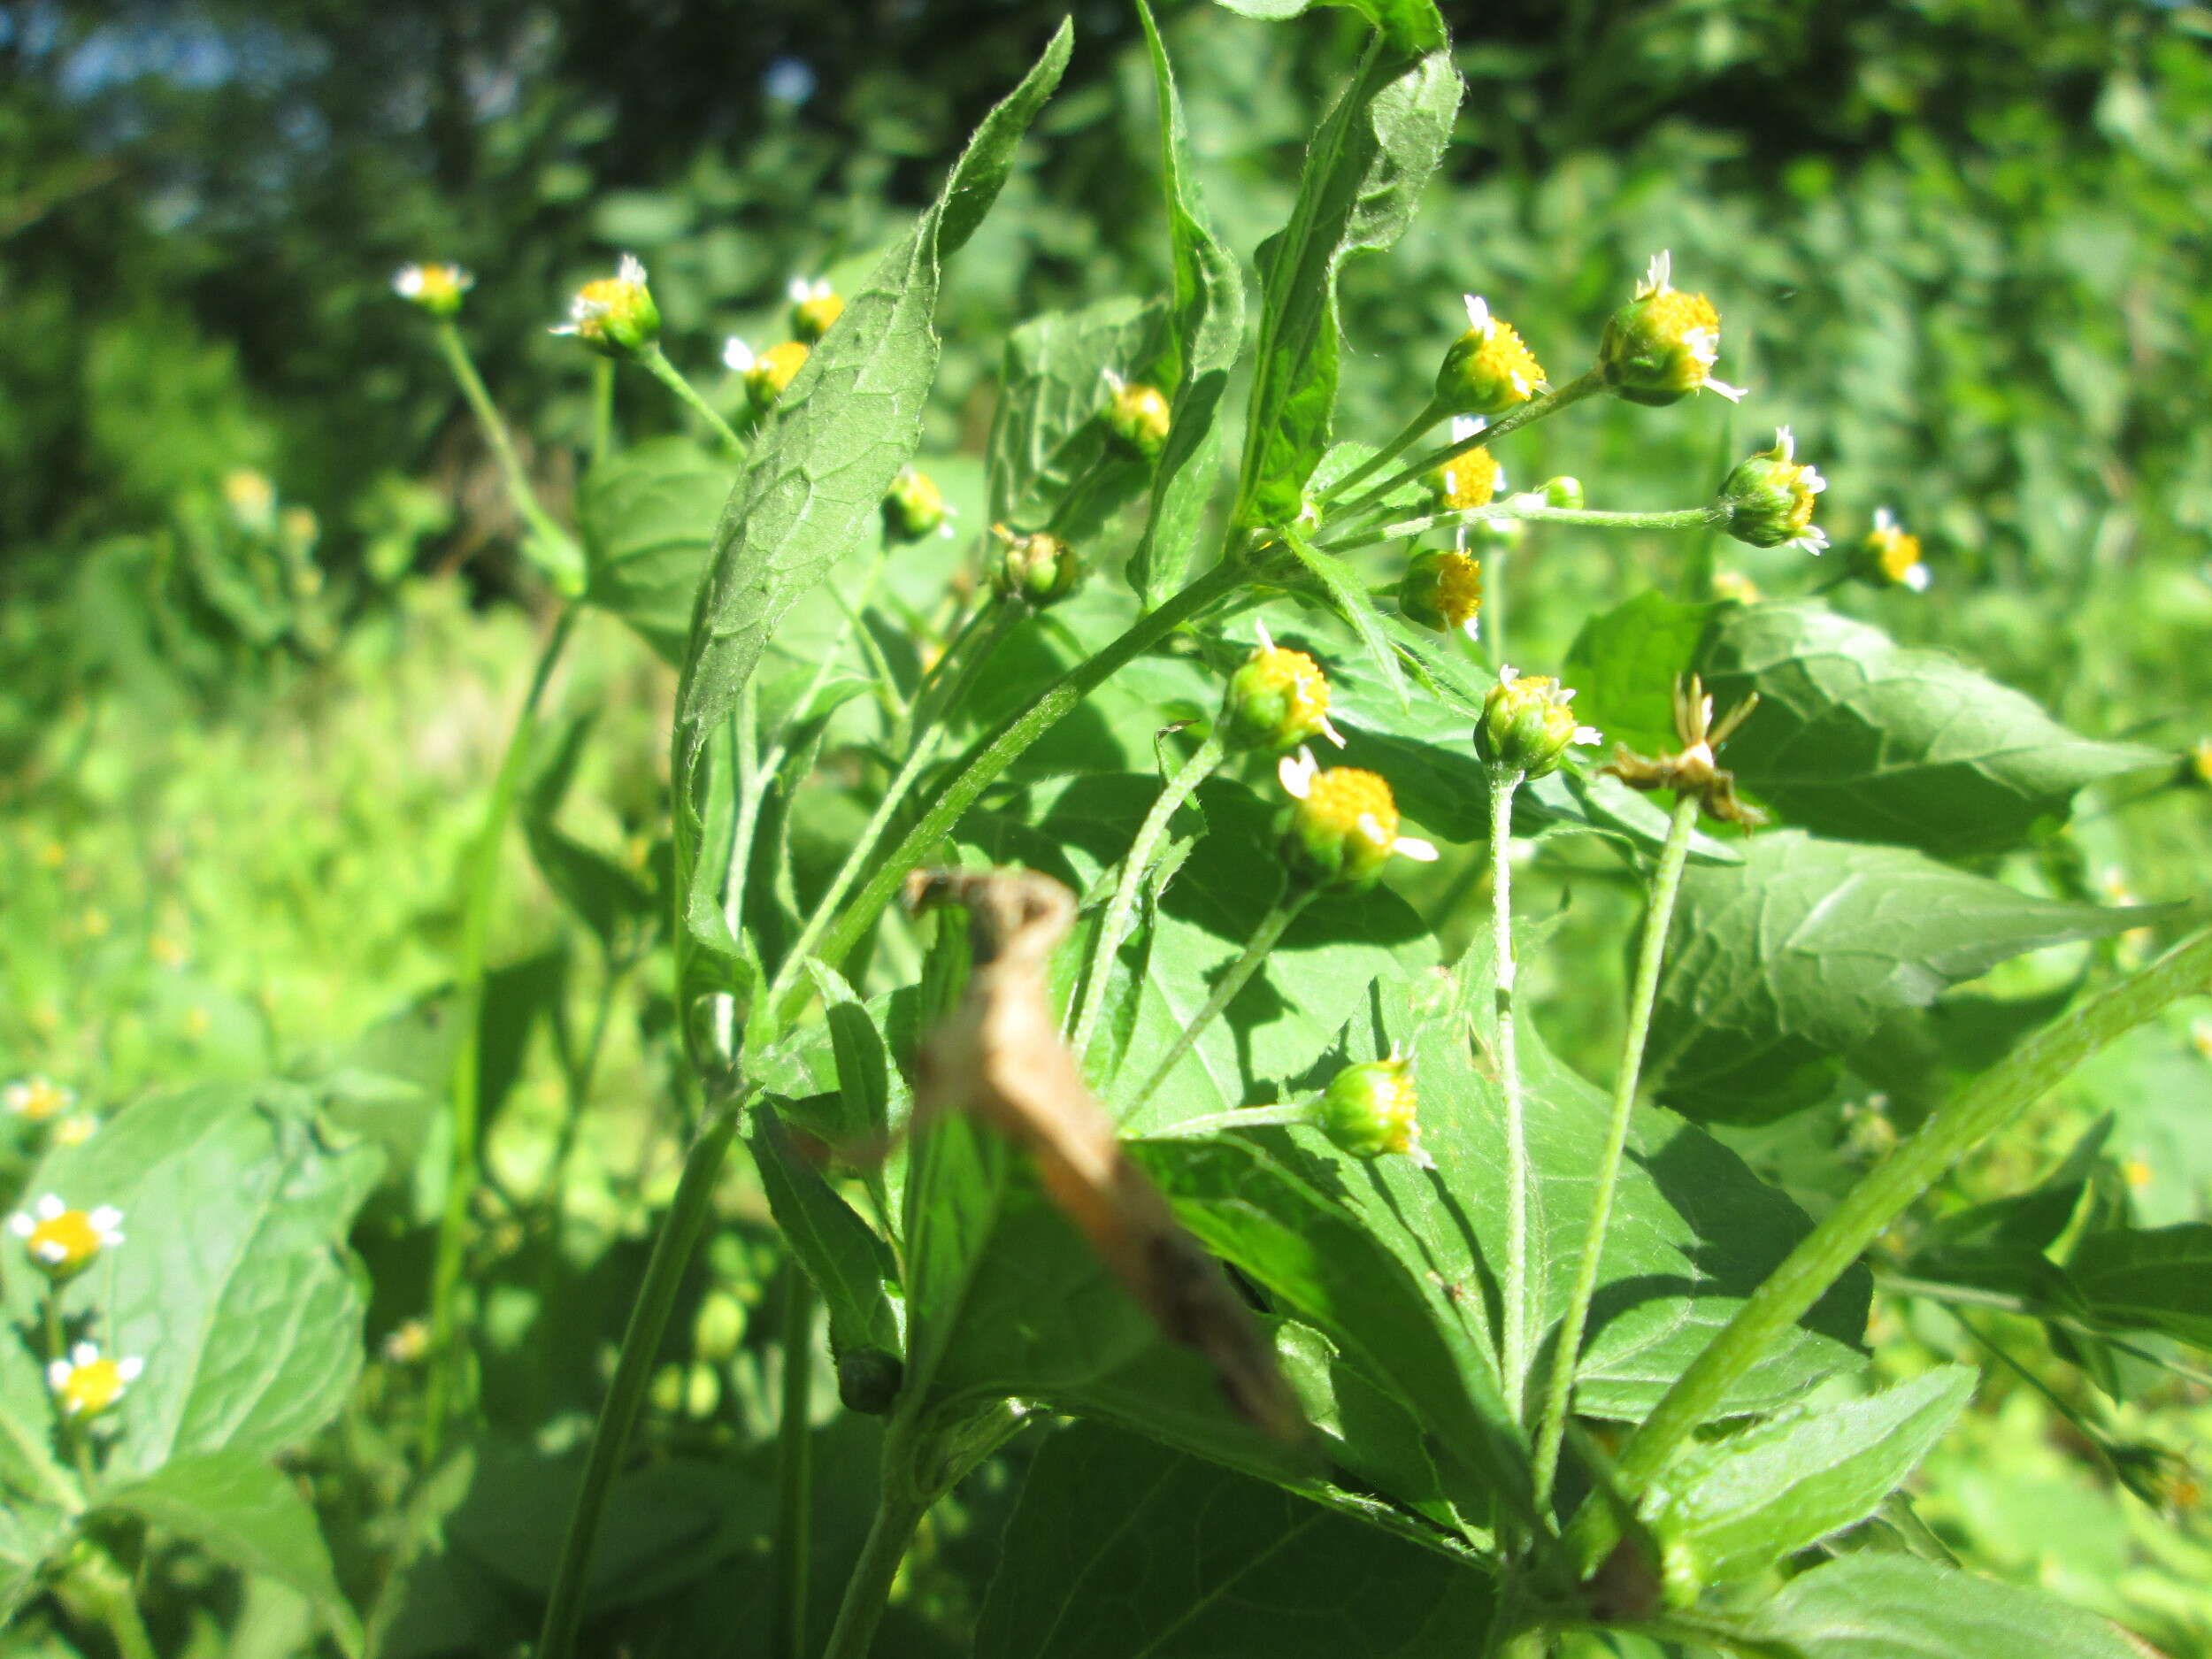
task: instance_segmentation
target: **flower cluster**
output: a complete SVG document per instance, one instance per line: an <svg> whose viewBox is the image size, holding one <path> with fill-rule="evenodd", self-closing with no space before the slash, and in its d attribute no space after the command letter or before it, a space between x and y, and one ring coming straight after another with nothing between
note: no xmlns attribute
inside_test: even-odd
<svg viewBox="0 0 2212 1659"><path fill-rule="evenodd" d="M436 317L449 317L458 312L466 292L475 284L473 275L455 264L411 264L401 268L393 278L393 288L398 296Z"/></svg>
<svg viewBox="0 0 2212 1659"><path fill-rule="evenodd" d="M1708 297L1675 289L1671 281L1671 254L1663 251L1654 257L1631 302L1609 318L1601 339L1597 366L1608 388L1629 402L1663 407L1700 390L1710 390L1732 401L1741 399L1746 391L1712 378L1710 372L1719 350L1720 318Z"/></svg>
<svg viewBox="0 0 2212 1659"><path fill-rule="evenodd" d="M1164 449L1171 424L1171 406L1163 393L1153 386L1127 380L1110 368L1101 372L1110 396L1103 415L1108 430L1121 445L1135 456L1145 460L1156 459Z"/></svg>
<svg viewBox="0 0 2212 1659"><path fill-rule="evenodd" d="M1370 1159L1386 1156L1408 1156L1418 1167L1433 1167L1433 1160L1420 1148L1413 1060L1394 1049L1384 1060L1349 1066L1338 1072L1323 1094L1315 1115L1315 1125L1337 1148L1353 1156Z"/></svg>
<svg viewBox="0 0 2212 1659"><path fill-rule="evenodd" d="M1448 349L1436 379L1436 400L1441 411L1462 416L1487 416L1502 413L1532 398L1545 383L1544 371L1515 328L1491 314L1482 297L1470 294L1463 296L1470 326Z"/></svg>
<svg viewBox="0 0 2212 1659"><path fill-rule="evenodd" d="M1225 699L1223 718L1225 740L1233 748L1278 750L1301 745L1320 735L1342 749L1346 741L1329 720L1332 695L1327 677L1310 654L1276 645L1263 623L1255 623L1257 648L1231 678Z"/></svg>
<svg viewBox="0 0 2212 1659"><path fill-rule="evenodd" d="M742 339L731 335L724 344L723 359L726 367L741 377L750 405L757 415L764 416L773 407L806 364L811 352L809 345L798 341L785 342L757 355Z"/></svg>
<svg viewBox="0 0 2212 1659"><path fill-rule="evenodd" d="M1434 862L1440 855L1430 841L1398 835L1399 813L1390 785L1377 773L1353 767L1319 768L1303 748L1278 764L1279 780L1294 802L1286 851L1294 868L1306 879L1319 886L1340 885L1356 889L1372 886L1393 853L1420 862Z"/></svg>
<svg viewBox="0 0 2212 1659"><path fill-rule="evenodd" d="M8 1231L20 1240L32 1264L48 1280L48 1296L58 1299L62 1286L88 1270L103 1253L125 1243L120 1210L104 1204L88 1210L73 1208L51 1192L8 1219ZM141 1358L104 1358L93 1342L81 1340L65 1352L50 1352L46 1378L58 1409L65 1421L88 1420L110 1409L144 1368ZM58 1313L55 1312L50 1328L59 1330Z"/></svg>
<svg viewBox="0 0 2212 1659"><path fill-rule="evenodd" d="M1920 538L1907 532L1886 506L1876 511L1873 527L1860 544L1853 572L1870 585L1881 588L1903 587L1916 593L1924 591L1930 585L1932 575L1922 556Z"/></svg>

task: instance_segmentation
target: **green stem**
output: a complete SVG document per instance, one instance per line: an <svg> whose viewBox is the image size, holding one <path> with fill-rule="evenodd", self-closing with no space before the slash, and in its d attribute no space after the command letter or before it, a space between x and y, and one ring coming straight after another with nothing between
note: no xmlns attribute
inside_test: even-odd
<svg viewBox="0 0 2212 1659"><path fill-rule="evenodd" d="M1309 1101L1257 1105L1187 1119L1148 1133L1148 1139L1188 1138L1223 1130L1257 1126L1304 1125L1313 1122L1315 1102Z"/></svg>
<svg viewBox="0 0 2212 1659"><path fill-rule="evenodd" d="M1205 1031L1252 979L1288 927L1322 890L1317 887L1304 887L1271 908L1255 930L1242 954L1234 961L1143 1086L1120 1105L1116 1116L1125 1120L1139 1110L1191 1050Z"/></svg>
<svg viewBox="0 0 2212 1659"><path fill-rule="evenodd" d="M1548 1502L1552 1491L1589 1310L1609 1230L1661 970L1690 839L1699 815L1700 797L1686 792L1678 795L1653 878L1612 1100L1608 1135L1597 1173L1594 1206L1576 1267L1576 1277L1555 1352L1536 1449L1535 1477L1539 1504Z"/></svg>
<svg viewBox="0 0 2212 1659"><path fill-rule="evenodd" d="M613 359L595 356L592 367L590 459L594 467L606 459L612 449L615 373Z"/></svg>
<svg viewBox="0 0 2212 1659"><path fill-rule="evenodd" d="M775 1591L775 1631L771 1651L780 1659L804 1659L809 1570L811 1557L812 1469L810 1411L812 1386L814 1317L818 1302L813 1285L795 1256L788 1261L782 1334L782 1370L776 1468L779 1516L774 1542L772 1571Z"/></svg>
<svg viewBox="0 0 2212 1659"><path fill-rule="evenodd" d="M455 1327L470 1204L478 1179L480 1099L481 1029L488 934L501 849L536 733L539 712L548 683L573 630L578 607L564 606L539 655L523 704L517 715L481 824L467 855L459 958L457 966L457 1038L450 1077L450 1142L447 1188L431 1282L431 1365L426 1393L423 1451L425 1463L435 1462L455 1399L459 1365Z"/></svg>
<svg viewBox="0 0 2212 1659"><path fill-rule="evenodd" d="M1356 512L1379 503L1404 485L1476 449L1486 447L1495 440L1552 415L1604 389L1601 373L1594 367L1575 380L1517 406L1479 432L1429 452L1340 511L1347 513Z"/></svg>
<svg viewBox="0 0 2212 1659"><path fill-rule="evenodd" d="M657 380L708 424L731 450L742 453L744 442L724 417L688 381L668 359L657 341L647 344L635 357Z"/></svg>
<svg viewBox="0 0 2212 1659"><path fill-rule="evenodd" d="M1694 529L1718 524L1725 511L1715 504L1677 510L1632 511L1554 507L1537 503L1499 502L1476 508L1426 515L1372 528L1356 529L1318 542L1324 549L1338 552L1424 534L1434 529L1497 518L1579 525L1586 527L1657 530Z"/></svg>
<svg viewBox="0 0 2212 1659"><path fill-rule="evenodd" d="M1502 1365L1509 1409L1516 1423L1523 1422L1528 1367L1527 1326L1529 1203L1530 1173L1524 1100L1518 1068L1514 998L1517 975L1512 932L1510 837L1512 800L1525 774L1509 767L1490 768L1489 851L1493 875L1492 929L1497 1055L1507 1137L1507 1236L1502 1292Z"/></svg>
<svg viewBox="0 0 2212 1659"><path fill-rule="evenodd" d="M1489 550L1483 572L1481 619L1483 641L1489 665L1494 672L1501 669L1506 662L1506 626L1507 614L1506 583L1510 549L1502 544Z"/></svg>
<svg viewBox="0 0 2212 1659"><path fill-rule="evenodd" d="M565 592L573 592L580 584L583 558L572 538L553 520L541 506L513 443L511 430L495 405L456 325L449 319L440 319L434 331L442 350L501 469L512 503L535 536L557 557L557 566L539 563Z"/></svg>
<svg viewBox="0 0 2212 1659"><path fill-rule="evenodd" d="M1069 1046L1079 1061L1086 1055L1102 1010L1113 959L1130 929L1137 895L1171 818L1194 792L1223 763L1226 751L1223 726L1219 722L1165 785L1143 821L1124 860L1091 956Z"/></svg>
<svg viewBox="0 0 2212 1659"><path fill-rule="evenodd" d="M662 1224L636 1296L557 1561L534 1659L570 1659L580 1620L589 1562L615 1475L620 1466L685 1273L710 1216L715 1186L748 1099L741 1094L710 1109L706 1125L689 1150L671 1207Z"/></svg>
<svg viewBox="0 0 2212 1659"><path fill-rule="evenodd" d="M94 1545L86 1549L68 1579L104 1624L121 1659L159 1659L139 1610L129 1575L106 1549Z"/></svg>
<svg viewBox="0 0 2212 1659"><path fill-rule="evenodd" d="M1677 1379L1622 1450L1617 1464L1624 1483L1640 1492L1698 1426L1710 1418L1731 1386L1800 1319L1901 1213L1962 1156L2048 1093L2085 1059L2178 999L2212 988L2212 931L2198 934L2044 1028L1930 1116L1922 1127L1857 1184L1755 1291ZM1609 1517L1586 1506L1569 1533L1576 1558L1586 1570L1601 1561L1616 1539Z"/></svg>
<svg viewBox="0 0 2212 1659"><path fill-rule="evenodd" d="M915 1532L930 1505L930 1498L906 1491L902 1481L895 1485L891 1479L887 1446L887 1476L878 1507L859 1556L848 1580L823 1659L866 1659L898 1571Z"/></svg>
<svg viewBox="0 0 2212 1659"><path fill-rule="evenodd" d="M1440 400L1432 398L1386 445L1322 492L1317 499L1324 505L1350 490L1396 459L1418 441L1422 435L1454 411Z"/></svg>
<svg viewBox="0 0 2212 1659"><path fill-rule="evenodd" d="M875 921L907 876L937 845L972 803L1010 764L1119 668L1249 580L1246 572L1225 563L1202 575L1040 695L1026 709L1009 718L977 750L824 934L818 955L833 964L841 962ZM804 987L796 987L777 1008L780 1019L794 1018L803 1001Z"/></svg>

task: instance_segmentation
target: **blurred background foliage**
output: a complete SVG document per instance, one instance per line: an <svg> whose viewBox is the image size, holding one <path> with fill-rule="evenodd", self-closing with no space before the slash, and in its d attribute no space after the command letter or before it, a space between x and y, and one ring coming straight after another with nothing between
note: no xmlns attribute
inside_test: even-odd
<svg viewBox="0 0 2212 1659"><path fill-rule="evenodd" d="M548 331L576 284L634 250L649 267L673 358L729 408L721 337L776 338L785 281L869 253L927 199L949 154L1054 28L1061 8L1012 0L0 0L0 1067L52 1071L110 1102L166 1080L298 1064L441 989L459 918L454 881L547 608L482 442L391 273L404 260L456 259L479 274L462 323L555 513L565 516L590 426L587 364ZM1500 0L1447 6L1469 89L1447 167L1402 244L1348 273L1344 434L1379 437L1419 400L1467 290L1481 291L1564 379L1655 250L1727 319L1722 373L1753 396L1655 412L1605 400L1534 430L1503 457L1516 484L1571 471L1600 506L1686 505L1780 420L1832 480L1822 522L1847 546L1889 504L1925 539L1933 590L1835 597L1904 639L1955 649L2091 734L2181 748L2212 726L2212 442L2201 369L2212 304L2212 10L2133 0ZM948 276L944 365L925 456L980 453L1004 334L1034 311L1165 284L1154 120L1133 17L1116 0L1079 0L1076 61L998 210ZM2211 1564L2192 1478L2170 1481L2177 1532L2125 1494L2100 1455L2062 1436L2004 1375L1929 1472L1941 1526L1984 1564L2129 1617L2177 1645L2212 1643ZM1227 242L1246 256L1287 211L1304 134L1359 40L1349 12L1269 29L1196 4L1166 8L1207 195ZM2182 1017L2116 1049L2008 1152L2002 1179L2028 1184L2103 1110L2150 1221L2212 1216L2212 1040ZM595 618L564 696L602 710L569 821L641 867L664 788L667 672L614 624ZM2178 790L2093 810L2032 873L2049 886L2177 899L2202 891L2208 795ZM1677 573L1666 542L1532 536L1506 596L1517 659L1555 665L1583 616ZM626 985L595 1131L617 1192L650 1193L663 989ZM1597 1048L1624 908L1569 856L1551 879L1578 905L1538 973L1571 1051ZM557 908L513 849L496 956L526 964L558 943ZM2115 1431L2212 1444L2200 1388L2125 1405ZM682 413L641 375L615 391L626 441L682 428ZM1810 588L1801 556L1724 545L1715 557L1771 594ZM517 1123L559 1121L559 1068L542 1053L519 1066Z"/></svg>

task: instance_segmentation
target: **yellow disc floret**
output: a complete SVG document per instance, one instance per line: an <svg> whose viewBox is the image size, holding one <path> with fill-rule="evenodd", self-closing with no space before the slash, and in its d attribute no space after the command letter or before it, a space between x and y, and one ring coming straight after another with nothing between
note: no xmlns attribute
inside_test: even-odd
<svg viewBox="0 0 2212 1659"><path fill-rule="evenodd" d="M104 1248L120 1245L125 1238L119 1229L122 1214L111 1206L100 1206L88 1212L67 1207L58 1196L48 1193L29 1210L11 1217L8 1229L21 1240L33 1263L53 1280L66 1279L85 1270Z"/></svg>
<svg viewBox="0 0 2212 1659"><path fill-rule="evenodd" d="M1323 735L1341 748L1345 741L1328 720L1332 693L1325 673L1308 653L1275 645L1263 623L1255 626L1260 646L1231 678L1225 703L1225 734L1233 747L1282 749Z"/></svg>
<svg viewBox="0 0 2212 1659"><path fill-rule="evenodd" d="M1425 841L1398 836L1399 812L1388 783L1378 774L1357 768L1317 769L1307 750L1281 761L1278 776L1294 801L1288 850L1310 878L1324 884L1340 883L1357 887L1371 885L1394 851L1424 863L1436 860L1436 849Z"/></svg>
<svg viewBox="0 0 2212 1659"><path fill-rule="evenodd" d="M662 320L648 285L645 267L633 256L624 255L615 276L595 280L582 286L571 303L570 321L553 329L556 334L572 335L602 355L630 357L657 341Z"/></svg>
<svg viewBox="0 0 2212 1659"><path fill-rule="evenodd" d="M1631 402L1662 407L1700 389L1709 389L1734 401L1743 391L1712 378L1709 372L1719 353L1720 319L1717 308L1703 295L1687 293L1671 287L1670 254L1655 255L1632 300L1609 319L1601 343L1598 365L1608 388Z"/></svg>
<svg viewBox="0 0 2212 1659"><path fill-rule="evenodd" d="M1437 400L1446 411L1463 415L1494 415L1531 399L1546 379L1541 366L1512 326L1492 315L1480 296L1464 296L1470 326L1448 350L1437 377Z"/></svg>
<svg viewBox="0 0 2212 1659"><path fill-rule="evenodd" d="M143 1361L134 1356L118 1360L103 1357L92 1342L78 1342L66 1357L57 1357L48 1365L47 1380L65 1417L92 1418L111 1409L143 1370Z"/></svg>
<svg viewBox="0 0 2212 1659"><path fill-rule="evenodd" d="M1476 449L1451 459L1426 474L1424 480L1438 511L1467 511L1490 504L1501 482L1501 465L1487 449Z"/></svg>
<svg viewBox="0 0 2212 1659"><path fill-rule="evenodd" d="M1471 637L1478 637L1483 594L1481 565L1474 557L1457 550L1431 550L1417 555L1410 561L1399 591L1399 609L1409 620L1438 632L1463 631Z"/></svg>

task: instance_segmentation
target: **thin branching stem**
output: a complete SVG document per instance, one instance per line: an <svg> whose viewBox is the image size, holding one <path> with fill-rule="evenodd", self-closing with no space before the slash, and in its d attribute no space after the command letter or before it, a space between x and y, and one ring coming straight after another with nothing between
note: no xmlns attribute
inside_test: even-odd
<svg viewBox="0 0 2212 1659"><path fill-rule="evenodd" d="M1639 511L1555 507L1537 503L1506 501L1473 508L1429 514L1369 528L1356 528L1332 536L1317 544L1325 550L1339 553L1396 540L1413 538L1440 529L1496 519L1559 523L1597 528L1652 530L1686 530L1709 526L1719 522L1724 511L1713 503L1686 509Z"/></svg>
<svg viewBox="0 0 2212 1659"><path fill-rule="evenodd" d="M1340 514L1355 514L1382 502L1407 484L1465 454L1578 403L1603 389L1601 373L1594 368L1575 380L1525 402L1473 434L1429 452L1335 511Z"/></svg>
<svg viewBox="0 0 2212 1659"><path fill-rule="evenodd" d="M581 557L572 537L544 510L515 447L511 430L493 402L454 321L441 318L434 330L439 345L499 466L512 505L535 537L554 551L561 567L549 572L557 578L581 570Z"/></svg>
<svg viewBox="0 0 2212 1659"><path fill-rule="evenodd" d="M1523 1419L1528 1367L1528 1283L1530 1165L1516 1033L1516 964L1512 935L1510 841L1512 800L1525 775L1507 766L1490 769L1489 849L1493 879L1492 910L1496 1048L1507 1141L1507 1236L1502 1292L1502 1366L1508 1407L1517 1423Z"/></svg>
<svg viewBox="0 0 2212 1659"><path fill-rule="evenodd" d="M806 1610L812 1540L812 1465L810 1409L812 1388L813 1333L818 1301L813 1284L795 1256L788 1258L781 1341L782 1367L776 1463L778 1516L772 1568L775 1590L775 1626L772 1648L777 1659L804 1659L807 1653Z"/></svg>
<svg viewBox="0 0 2212 1659"><path fill-rule="evenodd" d="M670 361L656 341L646 345L636 358L661 384L707 423L730 450L741 453L745 447L742 440L726 419L720 414Z"/></svg>

